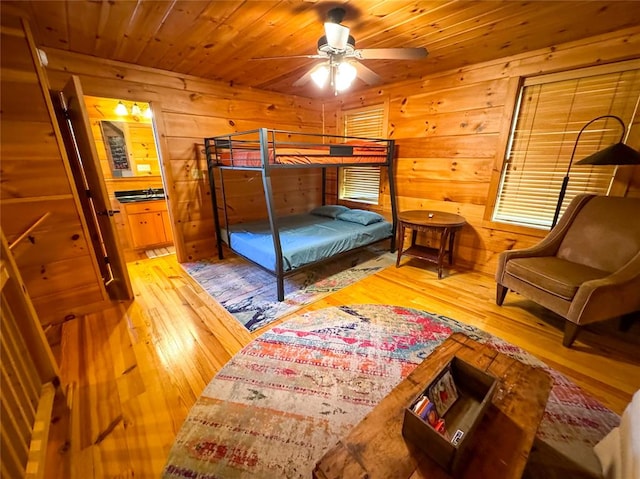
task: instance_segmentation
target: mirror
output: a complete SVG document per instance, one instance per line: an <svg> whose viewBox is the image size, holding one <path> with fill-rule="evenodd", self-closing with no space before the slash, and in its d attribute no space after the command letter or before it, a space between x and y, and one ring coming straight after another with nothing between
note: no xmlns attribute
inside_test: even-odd
<svg viewBox="0 0 640 479"><path fill-rule="evenodd" d="M129 159L129 155L125 133L125 124L122 122L118 122L103 120L100 124L105 147L109 161L113 177L127 177L134 176L132 165Z"/></svg>
<svg viewBox="0 0 640 479"><path fill-rule="evenodd" d="M148 103L141 101L134 101L109 98L85 96L85 103L89 116L93 136L104 177L107 182L114 181L121 184L115 189L136 189L130 186L132 181L140 180L146 183L145 187L151 186L156 187L161 186L161 169L153 126L152 112ZM127 113L117 113L116 110L120 105ZM127 183L126 187L121 185Z"/></svg>

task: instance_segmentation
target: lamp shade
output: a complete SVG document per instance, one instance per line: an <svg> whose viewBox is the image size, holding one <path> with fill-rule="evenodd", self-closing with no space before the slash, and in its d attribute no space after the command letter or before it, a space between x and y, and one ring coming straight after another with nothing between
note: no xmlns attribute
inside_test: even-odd
<svg viewBox="0 0 640 479"><path fill-rule="evenodd" d="M348 43L349 37L349 28L344 26L337 23L328 22L324 24L326 39L329 46L337 50L342 50L346 49Z"/></svg>
<svg viewBox="0 0 640 479"><path fill-rule="evenodd" d="M122 102L123 101L119 101L115 109L115 113L118 115L123 116L128 114L128 111L126 107Z"/></svg>
<svg viewBox="0 0 640 479"><path fill-rule="evenodd" d="M588 126L597 121L604 119L612 119L618 122L622 129L618 143L614 144L587 157L575 163L577 165L629 165L640 164L640 153L628 146L622 143L626 130L626 126L620 117L613 115L602 115L591 120L581 128L576 138L566 174L563 180L551 226L553 228L558 220L564 197L566 193L569 178L569 174L580 138L582 134Z"/></svg>
<svg viewBox="0 0 640 479"><path fill-rule="evenodd" d="M576 165L629 165L640 164L640 153L623 143L619 142L595 153L577 162Z"/></svg>
<svg viewBox="0 0 640 479"><path fill-rule="evenodd" d="M347 89L355 79L357 75L356 69L351 63L345 62L341 62L337 67L335 79L335 87L337 91L343 91Z"/></svg>
<svg viewBox="0 0 640 479"><path fill-rule="evenodd" d="M326 83L329 77L330 69L328 65L324 64L320 64L314 68L311 72L311 77L314 82L318 87L322 88Z"/></svg>

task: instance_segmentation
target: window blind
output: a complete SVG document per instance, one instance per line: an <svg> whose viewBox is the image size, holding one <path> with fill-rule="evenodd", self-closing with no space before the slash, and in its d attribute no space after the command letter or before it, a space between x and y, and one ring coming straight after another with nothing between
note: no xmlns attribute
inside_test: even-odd
<svg viewBox="0 0 640 479"><path fill-rule="evenodd" d="M578 70L576 77L557 80L558 75L548 76L554 80L545 82L543 76L526 80L522 87L503 170L493 220L547 229L551 225L563 179L567 172L573 148L581 128L594 118L604 115L616 115L630 126L640 99L640 68L596 74L598 70L591 68L588 76L582 78ZM607 194L616 170L616 166L603 166L575 165L577 161L618 141L622 132L619 123L609 118L592 123L580 136L570 171L567 191L562 206L561 215L575 196L582 193Z"/></svg>
<svg viewBox="0 0 640 479"><path fill-rule="evenodd" d="M339 198L347 200L372 204L378 204L380 183L380 167L342 167L340 171L340 193ZM386 111L383 106L378 106L361 109L343 111L344 125L344 135L349 136L372 138L384 138L385 134L384 116Z"/></svg>

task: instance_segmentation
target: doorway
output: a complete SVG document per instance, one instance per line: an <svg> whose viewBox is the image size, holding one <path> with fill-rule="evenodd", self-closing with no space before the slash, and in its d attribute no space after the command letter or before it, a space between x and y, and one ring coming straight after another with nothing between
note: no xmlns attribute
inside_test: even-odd
<svg viewBox="0 0 640 479"><path fill-rule="evenodd" d="M115 106L124 105L124 100L113 100L90 97L86 100L78 77L74 75L61 92L56 94L55 108L82 210L106 292L111 299L126 300L133 299L133 292L125 261L139 258L135 254L146 249L132 243L127 221L120 220L130 211L138 215L132 218L139 219L141 233L137 237L146 240L153 239L152 245L173 245L173 238L169 217L163 179L151 114L150 105L143 103L139 115L137 109L128 110L131 114L130 120L116 113L115 108L108 108L105 102L112 101ZM136 130L138 124L144 123L147 135L134 135L146 149L154 152L140 155L140 159L136 159L138 145L130 139L129 122L133 125L131 129ZM133 201L129 193L130 206L123 198L117 199L117 191L137 194ZM134 191L119 190L128 186L115 181L122 178L139 188ZM145 175L136 176L137 171L144 171ZM166 230L160 232L158 225Z"/></svg>
<svg viewBox="0 0 640 479"><path fill-rule="evenodd" d="M142 258L174 253L173 236L170 224L159 152L153 125L151 104L145 102L85 95L84 99L99 160L112 211L119 211L114 217L118 239L127 262Z"/></svg>

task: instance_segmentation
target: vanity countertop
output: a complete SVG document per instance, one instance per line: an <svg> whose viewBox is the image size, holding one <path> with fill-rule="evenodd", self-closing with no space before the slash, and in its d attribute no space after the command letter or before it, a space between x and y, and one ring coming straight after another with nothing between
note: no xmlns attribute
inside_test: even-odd
<svg viewBox="0 0 640 479"><path fill-rule="evenodd" d="M144 190L129 190L115 191L114 193L117 200L121 203L127 203L151 201L162 200L167 199L163 188L149 188Z"/></svg>

